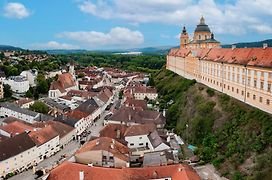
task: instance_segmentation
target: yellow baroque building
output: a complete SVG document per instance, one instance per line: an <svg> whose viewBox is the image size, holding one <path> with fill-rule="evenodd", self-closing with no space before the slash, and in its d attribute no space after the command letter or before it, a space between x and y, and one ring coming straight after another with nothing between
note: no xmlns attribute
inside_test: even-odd
<svg viewBox="0 0 272 180"><path fill-rule="evenodd" d="M183 28L182 32L180 36L180 48L189 48L193 49L202 48L211 48L220 47L220 42L214 39L214 35L211 31L209 27L205 22L205 21L204 17L201 17L200 22L195 29L193 38L190 42L190 39L185 26Z"/></svg>
<svg viewBox="0 0 272 180"><path fill-rule="evenodd" d="M265 44L263 48L220 48L216 47L210 48L191 48L187 46L175 49L171 49L167 57L167 63L166 68L188 79L194 79L198 82L206 85L216 90L226 94L250 105L272 114L272 48L266 46Z"/></svg>

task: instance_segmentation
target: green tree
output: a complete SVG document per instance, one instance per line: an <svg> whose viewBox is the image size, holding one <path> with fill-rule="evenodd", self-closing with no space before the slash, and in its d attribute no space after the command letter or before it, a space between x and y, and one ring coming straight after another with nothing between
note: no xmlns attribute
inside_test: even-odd
<svg viewBox="0 0 272 180"><path fill-rule="evenodd" d="M26 92L25 96L29 98L32 98L33 96L33 94L34 90L31 86L27 92Z"/></svg>
<svg viewBox="0 0 272 180"><path fill-rule="evenodd" d="M44 75L40 74L39 74L37 78L37 87L36 91L40 94L44 94L48 93L49 89L49 86L47 81L46 80Z"/></svg>
<svg viewBox="0 0 272 180"><path fill-rule="evenodd" d="M79 73L78 78L83 78L85 76L84 73Z"/></svg>
<svg viewBox="0 0 272 180"><path fill-rule="evenodd" d="M49 111L49 107L42 102L38 101L37 101L32 105L30 106L30 110L41 113L47 114Z"/></svg>
<svg viewBox="0 0 272 180"><path fill-rule="evenodd" d="M12 96L12 91L10 85L6 84L3 85L4 94L4 98L8 98Z"/></svg>

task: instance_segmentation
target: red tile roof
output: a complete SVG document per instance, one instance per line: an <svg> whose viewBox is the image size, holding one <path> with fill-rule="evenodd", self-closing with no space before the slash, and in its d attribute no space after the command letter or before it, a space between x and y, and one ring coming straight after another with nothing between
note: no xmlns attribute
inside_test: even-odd
<svg viewBox="0 0 272 180"><path fill-rule="evenodd" d="M126 145L127 143L124 138L125 131L126 131L128 127L124 125L118 124L109 124L105 126L104 126L102 130L100 132L100 137L108 137L114 139L123 144ZM118 134L119 132L120 134L120 135Z"/></svg>
<svg viewBox="0 0 272 180"><path fill-rule="evenodd" d="M58 76L58 80L51 83L50 90L54 90L59 89L62 93L65 92L65 89L72 87L76 85L76 83L73 77L70 73L63 73L65 74L61 74Z"/></svg>
<svg viewBox="0 0 272 180"><path fill-rule="evenodd" d="M35 101L29 98L22 98L24 99L20 99L16 101L15 100L15 104L16 104L20 106L21 106L28 103Z"/></svg>
<svg viewBox="0 0 272 180"><path fill-rule="evenodd" d="M52 170L47 180L60 180L69 179L74 180L79 179L79 172L82 171L84 172L84 180L98 180L96 179L103 180L142 180L157 179L170 178L173 180L200 180L200 178L193 168L187 165L181 164L172 165L164 166L151 167L139 168L125 168L119 169L115 168L93 167L88 166L75 163L68 162L64 162L63 164Z"/></svg>
<svg viewBox="0 0 272 180"><path fill-rule="evenodd" d="M42 128L49 126L51 126L54 130L55 131L59 134L60 138L61 138L68 134L76 128L74 128L61 122L57 121L47 121L45 122L38 122L33 124L33 126L37 127Z"/></svg>
<svg viewBox="0 0 272 180"><path fill-rule="evenodd" d="M24 123L17 121L15 121L13 122L3 126L0 126L0 130L1 129L6 132L10 134L12 135L10 136L14 136L14 135L23 133L27 131L33 131L34 129L33 127Z"/></svg>
<svg viewBox="0 0 272 180"><path fill-rule="evenodd" d="M130 98L127 98L126 102L125 100L125 105L129 107L133 107L138 108L141 110L147 110L147 102L144 100L138 100Z"/></svg>
<svg viewBox="0 0 272 180"><path fill-rule="evenodd" d="M99 138L98 138L89 142L81 147L76 153L76 155L79 154L83 153L88 151L101 150L109 152L113 154L113 156L125 161L129 162L129 155L128 157L129 152L129 148L119 142L114 140L114 139L107 137L101 137ZM113 145L113 149L112 147Z"/></svg>
<svg viewBox="0 0 272 180"><path fill-rule="evenodd" d="M233 49L227 48L222 48L202 49L192 50L184 48L182 49L172 49L169 53L168 55L171 56L185 57L185 56L189 55L190 52L194 53L195 51L197 57L204 60L220 62L235 64L254 66L265 67L272 67L272 50L271 46L266 48L237 48Z"/></svg>
<svg viewBox="0 0 272 180"><path fill-rule="evenodd" d="M90 98L95 96L98 94L96 92L92 92L80 90L70 90L67 94L67 95L72 96L77 96L86 98Z"/></svg>
<svg viewBox="0 0 272 180"><path fill-rule="evenodd" d="M39 146L49 141L59 135L58 134L55 130L54 130L52 126L48 126L46 127L45 127L39 130L30 132L29 135L31 138L35 143L35 144Z"/></svg>
<svg viewBox="0 0 272 180"><path fill-rule="evenodd" d="M88 116L89 116L89 113L84 112L77 109L74 109L74 110L67 112L65 115L72 118L77 119L79 120Z"/></svg>
<svg viewBox="0 0 272 180"><path fill-rule="evenodd" d="M129 126L125 132L124 136L134 136L143 135L147 135L151 133L156 130L156 126L153 124L143 124L139 125L135 125Z"/></svg>

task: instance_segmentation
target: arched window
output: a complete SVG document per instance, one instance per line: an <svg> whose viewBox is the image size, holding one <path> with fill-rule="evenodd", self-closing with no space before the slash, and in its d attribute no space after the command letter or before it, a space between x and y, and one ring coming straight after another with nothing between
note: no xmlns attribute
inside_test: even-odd
<svg viewBox="0 0 272 180"><path fill-rule="evenodd" d="M201 40L201 35L199 35L199 40Z"/></svg>

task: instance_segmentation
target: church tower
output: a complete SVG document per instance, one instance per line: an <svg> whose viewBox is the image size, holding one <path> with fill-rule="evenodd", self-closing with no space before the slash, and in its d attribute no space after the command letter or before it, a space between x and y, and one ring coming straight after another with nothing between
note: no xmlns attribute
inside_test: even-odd
<svg viewBox="0 0 272 180"><path fill-rule="evenodd" d="M69 64L69 73L73 75L74 77L75 75L74 64L75 63L71 61Z"/></svg>
<svg viewBox="0 0 272 180"><path fill-rule="evenodd" d="M189 42L189 36L186 30L186 28L184 25L180 38L180 48L185 48L186 46Z"/></svg>

